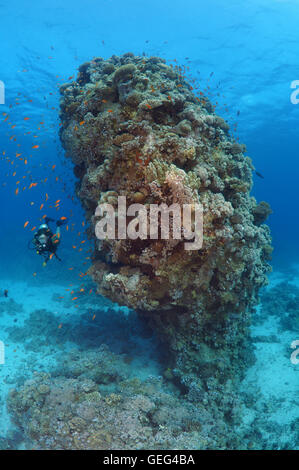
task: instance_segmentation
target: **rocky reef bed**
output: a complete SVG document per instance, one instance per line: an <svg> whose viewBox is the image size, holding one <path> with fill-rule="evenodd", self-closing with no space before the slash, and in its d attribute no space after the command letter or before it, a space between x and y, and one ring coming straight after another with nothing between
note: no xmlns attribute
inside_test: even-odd
<svg viewBox="0 0 299 470"><path fill-rule="evenodd" d="M126 308L122 309L108 301L93 294L81 299L80 309L75 308L72 294L65 295L65 285L39 283L36 279L33 283L19 282L7 279L3 281L9 292L9 298L0 300L0 338L5 346L5 363L0 365L0 448L16 448L20 445L24 445L24 435L23 428L16 431L11 426L6 404L7 395L12 387L18 388L35 373L48 372L53 370L71 350L82 351L94 350L104 343L110 348L112 354L120 354L135 371L135 377L141 380L151 375L157 376L163 372L163 365L158 363L160 353L157 342L145 324L141 325L135 314ZM110 361L109 366L112 381L113 375Z"/></svg>
<svg viewBox="0 0 299 470"><path fill-rule="evenodd" d="M233 432L225 422L223 414L209 400L208 394L203 394L202 401L196 404L181 396L177 390L161 377L150 377L143 381L128 374L130 370L123 358L114 356L108 348L103 347L90 353L72 353L65 360L63 365L50 377L45 374L38 374L17 391L10 391L9 408L13 413L17 425L26 429L26 434L36 448L67 449L180 449L233 448L241 446L237 434ZM231 390L227 390L223 411L228 405L231 409L231 424L237 419L238 409L237 400Z"/></svg>
<svg viewBox="0 0 299 470"><path fill-rule="evenodd" d="M286 281L290 291L289 303L299 284L277 273L262 295L262 303L253 318L251 347L256 357L255 363L249 368L238 392L227 383L225 392L210 379L210 390L192 388L184 393L163 361L164 354L138 318L102 299L93 298L77 313L68 299L61 305L57 300L60 295L57 285L45 287L8 283L15 294L15 299L0 302L0 330L6 345L7 359L5 365L0 367L1 380L0 449L32 448L41 449L173 449L299 449L298 367L290 362L290 343L295 339L295 331L280 329L280 320L289 314L284 305L277 305L277 298L285 299ZM96 312L96 319L92 321L91 308ZM8 428L9 415L14 421ZM39 300L41 309L37 311L35 307ZM57 328L62 322L64 328ZM24 290L27 294L24 302Z"/></svg>

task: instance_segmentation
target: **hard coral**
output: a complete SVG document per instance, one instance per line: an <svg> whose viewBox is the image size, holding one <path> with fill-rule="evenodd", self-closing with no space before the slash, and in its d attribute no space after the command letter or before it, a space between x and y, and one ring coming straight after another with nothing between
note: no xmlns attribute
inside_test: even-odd
<svg viewBox="0 0 299 470"><path fill-rule="evenodd" d="M241 352L251 309L256 304L259 288L266 283L266 275L270 268L267 262L271 240L268 227L261 224L267 212L250 197L252 166L250 159L243 154L245 148L230 137L228 124L214 113L212 105L206 97L197 98L179 68L171 68L159 57L139 57L129 53L119 57L113 56L108 60L97 58L81 66L77 81L61 86L61 140L67 154L75 163L75 174L79 177L77 192L92 227L98 222L94 215L98 203L109 200L113 205L119 196L126 196L128 203L141 202L146 206L152 203L201 203L204 211L204 241L202 250L188 251L184 250L184 241L162 240L106 240L100 244L96 239L95 258L90 273L96 282L100 293L119 303L134 308L142 315L148 317L154 326L168 343L173 355L174 369L185 383L190 382L192 374L203 375L204 364L214 361L215 349L221 368L213 363L212 372L222 380L232 374L237 376L242 364ZM214 352L203 364L201 349L203 342Z"/></svg>
<svg viewBox="0 0 299 470"><path fill-rule="evenodd" d="M106 382L106 374L101 375L97 361L92 361L90 352L67 355L61 370L57 370L54 377L44 373L35 373L32 379L26 381L18 390L12 388L8 401L8 408L16 425L22 429L26 447L30 449L120 450L131 449L206 449L240 448L240 437L230 425L225 422L226 410L229 406L230 414L234 416L233 423L236 424L240 418L240 402L230 387L226 387L226 396L219 407L213 406L209 399L209 395L194 384L189 399L173 392L159 377L148 377L145 382L133 377L125 378L120 382ZM105 370L109 369L110 360L107 348L95 350ZM112 354L116 367L121 372L126 365L121 358ZM82 372L74 378L74 369ZM91 364L86 372L86 362ZM217 394L217 388L210 395Z"/></svg>

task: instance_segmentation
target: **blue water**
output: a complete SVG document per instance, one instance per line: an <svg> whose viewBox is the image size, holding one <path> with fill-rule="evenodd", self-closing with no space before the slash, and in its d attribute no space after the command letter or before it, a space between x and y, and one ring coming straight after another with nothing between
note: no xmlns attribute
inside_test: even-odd
<svg viewBox="0 0 299 470"><path fill-rule="evenodd" d="M272 232L274 249L269 289L283 281L299 287L298 147L299 137L297 130L299 107L290 102L291 82L298 78L299 5L297 1L255 0L244 2L237 0L207 2L203 0L172 0L144 2L136 0L36 1L11 0L0 4L1 20L0 78L5 86L5 104L0 104L0 199L1 203L0 274L0 295L7 288L9 297L21 307L15 313L11 305L0 317L0 340L6 344L6 363L0 366L0 435L13 448L27 447L19 430L14 431L5 405L8 389L18 386L36 370L49 370L59 357L73 348L81 350L98 347L104 341L116 355L125 352L132 358L131 366L141 378L152 376L160 377L163 372L162 350L155 337L143 334L145 327L136 319L131 319L133 331L128 345L122 336L122 319L109 326L104 316L108 308L119 310L94 294L95 286L87 276L79 276L88 269L91 245L84 233L84 213L76 196L71 162L65 159L59 139L59 85L69 80L77 71L78 66L96 55L105 58L130 51L137 55L160 56L170 63L184 64L189 67L188 75L201 85L213 103L218 102L216 112L236 128L235 135L244 143L256 169L264 178L254 177L253 196L270 202L273 212L268 221ZM248 383L259 382L262 395L261 401L282 400L280 416L269 410L263 422L282 425L281 438L269 438L268 446L294 448L298 446L298 366L290 363L290 342L299 338L296 328L281 332L277 317L266 316L253 327L253 336L275 334L279 342L257 343L258 361L247 377ZM54 315L57 324L78 325L78 331L86 326L86 341L76 332L58 343L58 347L43 348L43 354L24 346L31 333L33 343L40 333L33 334L30 325L26 330L26 323L32 312L44 308ZM33 236L32 228L39 224L44 213L55 219L63 216L69 219L68 231L63 226L63 237L59 252L62 262L55 260L43 269L40 258L26 247ZM69 296L72 289L77 292L82 289L94 291L76 307L71 301L62 305L52 296ZM99 334L93 335L90 320L83 316L96 311L96 321L103 314L102 322L96 324ZM260 423L260 431L267 447L267 427ZM24 328L19 337L10 336L16 326ZM290 428L296 431L288 440L284 435ZM32 182L38 184L28 189Z"/></svg>

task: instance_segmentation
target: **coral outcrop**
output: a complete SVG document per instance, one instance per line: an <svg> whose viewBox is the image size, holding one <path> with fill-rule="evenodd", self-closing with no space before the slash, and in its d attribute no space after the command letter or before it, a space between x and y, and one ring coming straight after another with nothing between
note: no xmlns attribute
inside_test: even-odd
<svg viewBox="0 0 299 470"><path fill-rule="evenodd" d="M235 431L240 418L240 402L231 386L227 386L225 398L219 402L219 406L215 406L215 398L203 391L201 401L194 403L179 394L160 377L148 377L145 381L128 374L128 368L122 356L116 356L106 346L91 352L73 352L65 356L62 366L52 375L44 373L37 373L20 388L11 390L8 402L8 408L16 425L24 431L24 437L28 448L53 450L68 449L94 450L157 449L240 449L250 439ZM114 376L107 377L106 373L112 361L114 365ZM227 416L227 408L230 409L229 424L225 423Z"/></svg>
<svg viewBox="0 0 299 470"><path fill-rule="evenodd" d="M246 149L230 136L228 124L215 113L212 105L201 91L197 96L185 77L183 68L169 66L159 57L140 57L127 53L120 57L113 56L107 60L96 58L80 66L77 80L61 86L61 140L67 154L74 162L74 172L78 179L77 192L90 223L89 236L95 240L94 260L90 272L101 294L120 304L129 306L148 319L169 346L171 373L189 388L196 382L205 385L210 376L223 383L232 377L236 378L251 356L246 348L246 334L251 310L257 302L259 288L266 284L271 241L268 227L263 223L270 209L264 202L261 206L250 195L253 168L250 158L244 155ZM183 240L140 239L97 240L95 236L96 210L99 203L108 202L117 209L118 196L126 196L127 204L142 203L146 208L151 204L201 204L203 208L203 245L201 249L186 251Z"/></svg>

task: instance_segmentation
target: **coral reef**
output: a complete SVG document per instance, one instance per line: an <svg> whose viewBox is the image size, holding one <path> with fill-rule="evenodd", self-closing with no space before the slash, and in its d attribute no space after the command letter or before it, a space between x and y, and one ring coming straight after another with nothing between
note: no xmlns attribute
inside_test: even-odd
<svg viewBox="0 0 299 470"><path fill-rule="evenodd" d="M244 155L245 147L234 140L229 133L229 127L225 120L215 114L213 106L203 94L196 96L187 81L181 68L168 66L160 57L140 57L127 53L120 57L113 56L107 60L96 58L80 66L77 80L61 86L61 140L67 154L74 162L74 173L78 179L77 192L90 223L89 236L95 239L94 260L90 272L101 294L120 304L133 308L150 322L168 346L170 374L190 390L200 386L217 389L219 383L223 384L232 378L237 379L252 357L247 347L247 330L252 309L258 300L258 290L266 283L271 247L269 228L262 223L270 211L267 203L258 204L250 195L253 168L250 158ZM186 251L183 240L140 240L97 240L94 233L97 220L95 210L99 203L108 202L116 208L118 196L126 196L127 204L142 203L147 207L153 203L170 205L174 202L203 205L203 249ZM208 384L211 377L215 379L214 386Z"/></svg>
<svg viewBox="0 0 299 470"><path fill-rule="evenodd" d="M215 406L215 397L201 390L201 402L194 403L182 396L169 384L160 377L150 377L144 381L128 374L128 369L123 357L114 355L107 347L103 346L96 351L80 353L75 351L66 356L63 362L51 376L47 373L37 373L20 388L11 390L8 402L8 407L19 429L24 429L27 447L38 449L203 449L241 448L244 444L235 427L240 419L240 403L231 386L227 386L224 402L218 393L219 406ZM227 407L230 407L229 425L227 425ZM109 368L114 374L107 375Z"/></svg>
<svg viewBox="0 0 299 470"><path fill-rule="evenodd" d="M11 299L4 301L0 302L0 316L5 315L3 314L8 314L12 316L22 312L23 311L23 307L12 299Z"/></svg>
<svg viewBox="0 0 299 470"><path fill-rule="evenodd" d="M44 309L38 309L31 312L20 325L15 324L4 328L10 342L21 344L25 351L32 352L46 353L58 347L67 348L69 342L84 350L93 349L103 342L109 346L114 352L127 354L129 358L137 359L143 352L147 350L147 361L153 358L158 362L159 354L163 355L163 350L152 331L143 320L138 317L134 311L127 312L125 307L114 307L103 298L95 295L92 301L97 303L96 309L93 303L89 303L85 308L81 306L80 315L69 315L67 319L65 316L62 325L60 318L51 311ZM70 302L65 298L65 304L67 309ZM113 323L113 335L110 329Z"/></svg>
<svg viewBox="0 0 299 470"><path fill-rule="evenodd" d="M297 285L294 285L289 282L284 281L279 283L274 287L264 292L261 297L261 302L263 315L262 320L272 316L277 317L282 331L291 331L298 332L299 328L299 289Z"/></svg>
<svg viewBox="0 0 299 470"><path fill-rule="evenodd" d="M292 420L286 425L268 419L283 405L281 397L264 398L255 382L240 393L236 394L231 383L227 383L224 389L219 386L217 391L212 383L213 379L209 379L209 386L207 392L198 385L188 396L180 394L169 379L150 376L145 381L134 376L134 369L128 367L124 355L116 355L103 344L98 350L81 352L74 350L65 356L52 373L37 372L20 387L11 390L8 401L8 408L18 429L11 433L10 439L0 441L0 449L16 448L16 443L20 441L20 431L23 431L23 446L29 449L132 450L150 449L155 450L197 450L216 449L220 450L255 449L293 449L298 447L298 417Z"/></svg>

